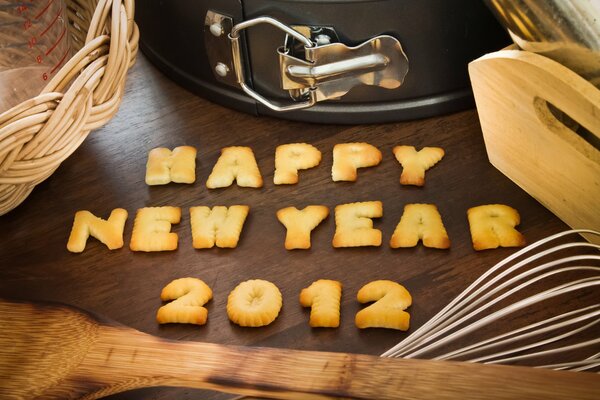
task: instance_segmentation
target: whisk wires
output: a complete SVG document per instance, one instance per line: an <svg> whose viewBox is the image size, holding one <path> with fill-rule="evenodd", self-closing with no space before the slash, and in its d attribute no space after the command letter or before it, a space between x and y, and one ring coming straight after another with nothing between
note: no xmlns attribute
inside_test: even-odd
<svg viewBox="0 0 600 400"><path fill-rule="evenodd" d="M516 312L562 295L575 296L600 286L600 245L580 241L555 244L568 236L585 233L600 237L600 232L580 229L562 232L538 241L522 249L493 266L433 317L401 342L384 353L383 357L428 358L440 360L459 359L470 362L508 364L526 360L529 365L550 369L590 370L600 367L599 336L573 343L584 332L594 329L597 333L600 321L600 303L561 313L514 330L456 349L440 353L440 349L456 343L461 338ZM544 363L544 357L557 354L564 355L578 349L588 347L595 349L595 353L581 360L556 363ZM523 293L541 282L554 282L558 280L560 284L539 292L523 297ZM585 274L584 278L574 279L575 274ZM588 252L584 254L570 255L574 252Z"/></svg>

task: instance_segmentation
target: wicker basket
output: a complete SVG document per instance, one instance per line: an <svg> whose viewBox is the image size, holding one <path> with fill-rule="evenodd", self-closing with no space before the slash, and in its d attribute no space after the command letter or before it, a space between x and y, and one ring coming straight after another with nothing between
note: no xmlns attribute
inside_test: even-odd
<svg viewBox="0 0 600 400"><path fill-rule="evenodd" d="M16 207L29 195L35 186L49 177L68 156L74 152L92 130L107 123L117 111L124 91L126 73L135 61L138 48L139 31L134 21L134 0L66 0L70 33L76 53L57 73L37 97L27 100L0 115L0 216Z"/></svg>

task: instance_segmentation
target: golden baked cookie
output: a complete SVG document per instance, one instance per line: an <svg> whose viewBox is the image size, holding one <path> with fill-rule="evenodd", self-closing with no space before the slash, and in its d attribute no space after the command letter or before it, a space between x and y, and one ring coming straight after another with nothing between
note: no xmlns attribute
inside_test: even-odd
<svg viewBox="0 0 600 400"><path fill-rule="evenodd" d="M401 185L408 185L423 186L425 182L425 171L433 166L442 159L445 153L443 149L438 147L425 147L418 151L412 146L397 146L392 150L398 162L402 165L403 169L400 179Z"/></svg>
<svg viewBox="0 0 600 400"><path fill-rule="evenodd" d="M402 216L390 240L390 247L397 248L413 247L417 245L418 241L422 240L425 247L442 249L446 249L450 247L450 241L438 210L436 206L432 204L407 204L404 208Z"/></svg>
<svg viewBox="0 0 600 400"><path fill-rule="evenodd" d="M195 180L195 161L197 152L195 148L190 146L181 146L176 148L172 151L166 148L157 148L153 149L149 152L146 170L145 182L149 185L163 185L171 182L192 184Z"/></svg>
<svg viewBox="0 0 600 400"><path fill-rule="evenodd" d="M258 327L268 325L276 319L282 306L282 297L278 288L272 283L268 281L256 279L257 280L249 280L241 283L228 295L227 310L228 317L231 321L243 327Z"/></svg>
<svg viewBox="0 0 600 400"><path fill-rule="evenodd" d="M275 154L275 161L274 184L278 185L285 184L296 184L298 181L298 171L315 167L320 163L322 155L320 151L315 147L309 144L303 143L295 143L277 146Z"/></svg>
<svg viewBox="0 0 600 400"><path fill-rule="evenodd" d="M289 207L278 210L277 215L278 220L287 228L285 243L286 250L297 249L309 249L311 246L311 232L317 226L328 216L329 212L327 206L315 205L310 205L301 210L294 207Z"/></svg>
<svg viewBox="0 0 600 400"><path fill-rule="evenodd" d="M491 249L499 247L517 247L524 246L526 243L524 236L514 228L520 223L520 217L518 211L508 206L500 204L478 206L468 209L467 213L472 241L474 250L480 250Z"/></svg>
<svg viewBox="0 0 600 400"><path fill-rule="evenodd" d="M177 249L178 239L178 234L170 232L172 224L176 224L180 222L181 216L181 209L178 207L165 206L161 207L149 207L138 209L134 223L130 245L130 250L135 251L153 252L156 251L168 251Z"/></svg>
<svg viewBox="0 0 600 400"><path fill-rule="evenodd" d="M206 187L210 189L228 187L235 181L239 187L249 187L258 188L263 186L263 180L251 148L249 147L233 146L235 147L227 147L222 149L221 154L210 175L206 183Z"/></svg>
<svg viewBox="0 0 600 400"><path fill-rule="evenodd" d="M357 327L361 329L368 328L381 328L396 329L404 331L409 330L410 315L404 310L412 304L412 298L409 292L401 285L395 282L387 280L379 280L368 283L357 292L357 299L360 303L375 302L375 303L359 311L355 317L355 323Z"/></svg>
<svg viewBox="0 0 600 400"><path fill-rule="evenodd" d="M76 212L71 232L67 244L67 248L70 252L79 253L84 251L88 239L90 235L97 239L104 244L111 250L123 247L123 233L124 227L128 214L126 210L119 208L113 210L107 221L95 216L90 211L80 211Z"/></svg>
<svg viewBox="0 0 600 400"><path fill-rule="evenodd" d="M336 231L332 242L333 247L337 247L381 246L382 234L380 230L373 228L373 223L372 218L382 217L383 213L383 207L381 201L370 201L345 204L336 206L335 211Z"/></svg>
<svg viewBox="0 0 600 400"><path fill-rule="evenodd" d="M212 299L212 290L200 279L187 277L174 280L162 289L161 296L162 301L175 300L161 307L160 307L157 313L157 321L159 324L172 323L187 323L192 324L203 325L207 322L208 310L202 306Z"/></svg>
<svg viewBox="0 0 600 400"><path fill-rule="evenodd" d="M332 177L333 181L357 181L357 169L375 166L381 162L382 156L381 152L376 147L366 143L344 143L335 145L333 151L333 156Z"/></svg>
<svg viewBox="0 0 600 400"><path fill-rule="evenodd" d="M311 307L310 318L309 323L311 327L331 327L335 328L339 327L340 321L340 306L342 291L342 284L338 281L321 279L312 283L309 287L302 290L299 297L300 302L303 307Z"/></svg>
<svg viewBox="0 0 600 400"><path fill-rule="evenodd" d="M190 215L193 243L193 247L197 249L211 248L215 246L222 248L236 248L244 223L249 211L249 207L245 205L234 205L229 207L221 206L216 206L212 208L204 206L190 207Z"/></svg>

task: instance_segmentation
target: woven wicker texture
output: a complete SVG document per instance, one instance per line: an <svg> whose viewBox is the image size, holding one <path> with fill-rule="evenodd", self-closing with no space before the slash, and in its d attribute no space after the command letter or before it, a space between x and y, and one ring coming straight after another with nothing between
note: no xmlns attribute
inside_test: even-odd
<svg viewBox="0 0 600 400"><path fill-rule="evenodd" d="M134 0L66 0L71 38L76 53L56 74L38 96L23 102L0 115L0 216L16 207L29 195L35 186L49 177L67 157L75 151L91 131L107 123L117 111L124 91L126 73L135 61L138 48L139 31L134 21Z"/></svg>

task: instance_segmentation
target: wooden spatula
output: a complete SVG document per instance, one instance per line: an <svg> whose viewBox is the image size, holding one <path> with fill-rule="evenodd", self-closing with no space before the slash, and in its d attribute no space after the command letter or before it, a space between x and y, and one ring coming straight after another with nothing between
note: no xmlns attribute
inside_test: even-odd
<svg viewBox="0 0 600 400"><path fill-rule="evenodd" d="M491 366L464 363L390 359L362 355L228 346L206 343L169 341L109 322L102 322L89 314L67 306L0 301L0 398L49 399L83 398L92 399L131 389L152 386L181 386L215 390L240 394L287 399L355 398L360 399L513 399L562 399L566 398L597 399L600 393L600 379L596 374L552 371L521 367Z"/></svg>

